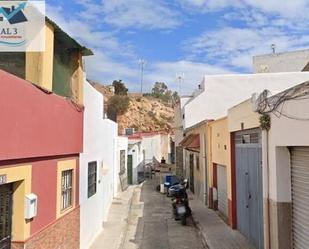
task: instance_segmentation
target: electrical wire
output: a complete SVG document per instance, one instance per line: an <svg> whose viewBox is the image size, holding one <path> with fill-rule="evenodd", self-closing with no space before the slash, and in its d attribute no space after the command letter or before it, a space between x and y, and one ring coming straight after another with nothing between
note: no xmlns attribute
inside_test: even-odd
<svg viewBox="0 0 309 249"><path fill-rule="evenodd" d="M270 97L271 93L267 90L264 90L259 96L256 102L257 104L257 112L260 114L268 114L272 113L279 118L283 116L287 118L302 121L309 121L309 118L299 117L292 115L287 114L283 112L284 105L287 101L296 100L296 101L300 100L309 99L309 81L308 81L282 92L276 95Z"/></svg>

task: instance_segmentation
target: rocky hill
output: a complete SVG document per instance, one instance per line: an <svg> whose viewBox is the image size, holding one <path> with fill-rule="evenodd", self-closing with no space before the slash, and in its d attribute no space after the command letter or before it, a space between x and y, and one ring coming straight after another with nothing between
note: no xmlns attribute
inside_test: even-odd
<svg viewBox="0 0 309 249"><path fill-rule="evenodd" d="M130 100L129 106L127 112L117 117L117 121L119 128L120 133L126 128L133 128L137 131L148 132L160 131L164 131L172 133L172 127L174 115L173 109L171 105L160 100L149 96L143 97L139 94L129 94ZM90 81L93 87L94 87L100 92L104 95L104 110L107 111L107 103L109 98L114 95L113 88L110 86L102 85L96 82Z"/></svg>

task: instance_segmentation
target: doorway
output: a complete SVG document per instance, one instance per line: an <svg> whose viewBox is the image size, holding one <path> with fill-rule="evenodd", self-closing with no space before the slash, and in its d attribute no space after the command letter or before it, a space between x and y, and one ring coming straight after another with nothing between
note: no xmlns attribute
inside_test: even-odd
<svg viewBox="0 0 309 249"><path fill-rule="evenodd" d="M190 154L189 164L190 166L190 177L189 186L192 193L194 193L194 155L192 154Z"/></svg>
<svg viewBox="0 0 309 249"><path fill-rule="evenodd" d="M129 185L132 185L133 183L133 159L132 155L128 155L127 166L127 180Z"/></svg>
<svg viewBox="0 0 309 249"><path fill-rule="evenodd" d="M6 184L0 186L0 248L3 249L10 249L11 247L11 243L12 223L12 209L13 205L12 196L13 191L12 184Z"/></svg>

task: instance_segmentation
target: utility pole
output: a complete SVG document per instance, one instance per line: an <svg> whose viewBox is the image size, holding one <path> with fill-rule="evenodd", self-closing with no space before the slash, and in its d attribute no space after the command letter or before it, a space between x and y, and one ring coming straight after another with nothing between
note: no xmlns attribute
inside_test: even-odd
<svg viewBox="0 0 309 249"><path fill-rule="evenodd" d="M143 109L143 81L144 73L144 69L146 62L147 61L143 59L139 59L139 61L138 62L141 67L141 108L140 112L141 116L140 118L142 121L143 117L142 119ZM144 169L144 174L145 172L145 168ZM143 166L144 168L145 166L145 165Z"/></svg>
<svg viewBox="0 0 309 249"><path fill-rule="evenodd" d="M275 44L271 44L271 49L273 54L276 54L276 45Z"/></svg>
<svg viewBox="0 0 309 249"><path fill-rule="evenodd" d="M182 82L184 79L184 73L180 73L182 74L177 74L176 77L178 79L179 83L179 91L178 95L181 96L181 88Z"/></svg>
<svg viewBox="0 0 309 249"><path fill-rule="evenodd" d="M139 64L141 67L141 93L143 96L143 82L144 72L144 68L146 64L146 60L142 59L139 59Z"/></svg>

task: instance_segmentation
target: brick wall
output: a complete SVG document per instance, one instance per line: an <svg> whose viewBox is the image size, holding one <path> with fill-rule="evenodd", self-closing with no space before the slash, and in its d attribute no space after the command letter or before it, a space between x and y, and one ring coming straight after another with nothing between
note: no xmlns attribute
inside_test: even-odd
<svg viewBox="0 0 309 249"><path fill-rule="evenodd" d="M80 215L80 211L79 207L59 219L54 223L32 237L24 244L20 243L12 243L12 249L19 249L24 248L31 249L78 249L79 245L80 237L79 239L80 231L79 229L80 225L80 221L79 219Z"/></svg>

